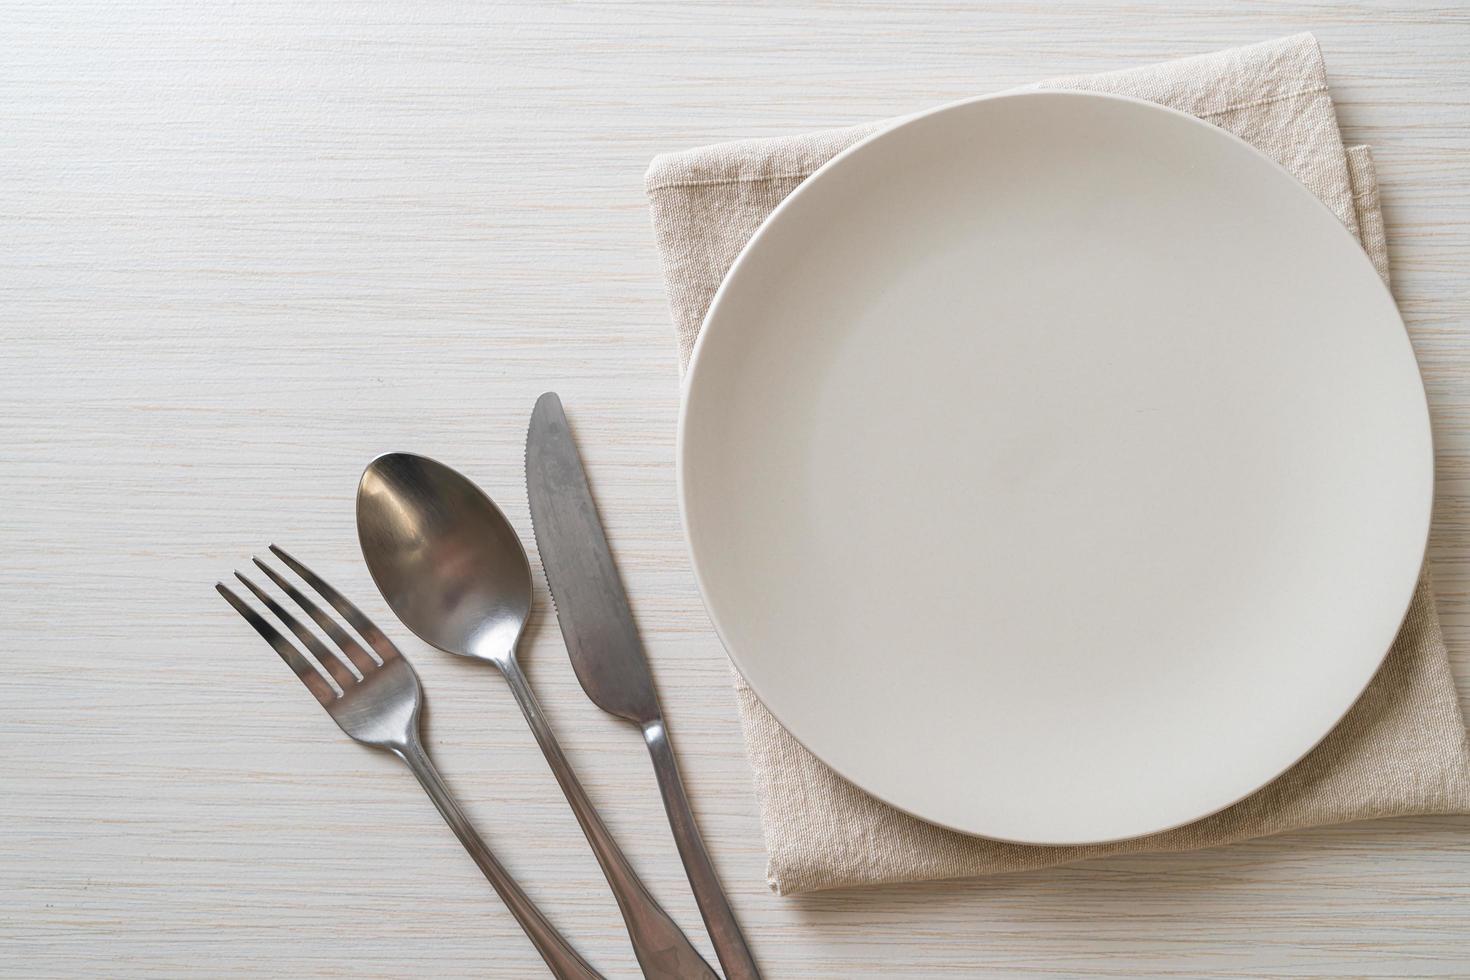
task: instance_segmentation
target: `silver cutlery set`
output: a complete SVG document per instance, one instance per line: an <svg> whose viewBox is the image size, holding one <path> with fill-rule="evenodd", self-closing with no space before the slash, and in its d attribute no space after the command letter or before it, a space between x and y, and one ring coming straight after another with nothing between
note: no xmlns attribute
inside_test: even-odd
<svg viewBox="0 0 1470 980"><path fill-rule="evenodd" d="M610 885L643 973L648 978L713 978L718 976L643 884L587 798L516 659L516 648L533 604L530 565L517 533L494 502L469 480L443 464L421 456L395 452L375 459L363 474L357 493L358 538L372 577L393 612L423 641L448 653L485 661L498 668L519 704ZM535 404L526 444L526 476L533 528L566 646L582 688L596 705L641 727L677 846L720 966L729 980L757 978L759 973L699 834L685 793L643 649L560 400L548 392ZM394 644L349 600L284 550L272 545L270 551L337 615L325 610L291 580L258 558L254 563L334 645L335 650L267 591L239 572L235 576L301 644L294 643L237 593L220 583L217 590L278 653L348 736L387 751L404 760L557 978L599 977L518 886L460 810L422 746L419 730L422 693L416 673Z"/></svg>

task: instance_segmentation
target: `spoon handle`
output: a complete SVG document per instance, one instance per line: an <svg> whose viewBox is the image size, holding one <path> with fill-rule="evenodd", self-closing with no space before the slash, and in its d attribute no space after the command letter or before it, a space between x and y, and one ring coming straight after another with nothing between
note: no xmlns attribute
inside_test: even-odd
<svg viewBox="0 0 1470 980"><path fill-rule="evenodd" d="M662 718L656 718L642 727L672 830L691 888L727 980L760 980L760 974L703 842L682 784L675 756Z"/></svg>
<svg viewBox="0 0 1470 980"><path fill-rule="evenodd" d="M572 770L526 678L513 657L501 663L503 673L581 827L616 898L641 969L648 980L684 980L688 978L719 978L668 914L650 894L608 831Z"/></svg>
<svg viewBox="0 0 1470 980"><path fill-rule="evenodd" d="M555 976L561 980L604 980L601 976L587 964L548 920L498 861L459 807L417 738L393 750L408 765L448 824L522 927Z"/></svg>

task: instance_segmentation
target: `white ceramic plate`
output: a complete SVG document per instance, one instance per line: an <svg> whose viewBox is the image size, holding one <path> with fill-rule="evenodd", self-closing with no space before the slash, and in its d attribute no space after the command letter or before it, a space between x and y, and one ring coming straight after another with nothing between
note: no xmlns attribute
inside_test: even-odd
<svg viewBox="0 0 1470 980"><path fill-rule="evenodd" d="M1028 93L958 103L907 121L845 152L804 183L765 223L731 270L710 311L688 374L678 456L684 521L701 589L726 649L761 700L805 746L857 786L910 813L961 832L1052 845L1122 839L1176 826L1219 810L1272 780L1329 732L1371 679L1402 621L1424 553L1432 498L1432 448L1423 387L1397 310L1356 241L1310 192L1250 146L1199 120L1138 101L1080 93Z"/></svg>

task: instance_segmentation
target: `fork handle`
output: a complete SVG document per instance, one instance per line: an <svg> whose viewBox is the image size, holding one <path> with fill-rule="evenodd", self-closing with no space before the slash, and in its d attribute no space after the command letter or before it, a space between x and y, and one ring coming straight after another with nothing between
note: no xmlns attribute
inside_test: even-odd
<svg viewBox="0 0 1470 980"><path fill-rule="evenodd" d="M574 773L549 724L528 681L513 657L500 667L588 841L616 899L636 955L646 980L719 980L718 974L707 964L684 933L648 891L609 832Z"/></svg>
<svg viewBox="0 0 1470 980"><path fill-rule="evenodd" d="M411 769L445 820L524 930L555 976L564 980L605 980L586 963L547 919L495 857L456 803L419 740L415 738L403 747L392 749Z"/></svg>

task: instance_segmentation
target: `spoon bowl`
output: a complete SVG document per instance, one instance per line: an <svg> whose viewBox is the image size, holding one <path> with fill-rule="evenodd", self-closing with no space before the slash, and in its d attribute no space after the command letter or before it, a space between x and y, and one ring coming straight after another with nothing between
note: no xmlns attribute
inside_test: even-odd
<svg viewBox="0 0 1470 980"><path fill-rule="evenodd" d="M360 479L357 501L357 525L362 552L377 587L397 615L422 640L446 652L500 664L512 658L532 607L532 580L527 555L515 531L497 505L470 480L436 460L410 453L389 453L372 460Z"/></svg>

